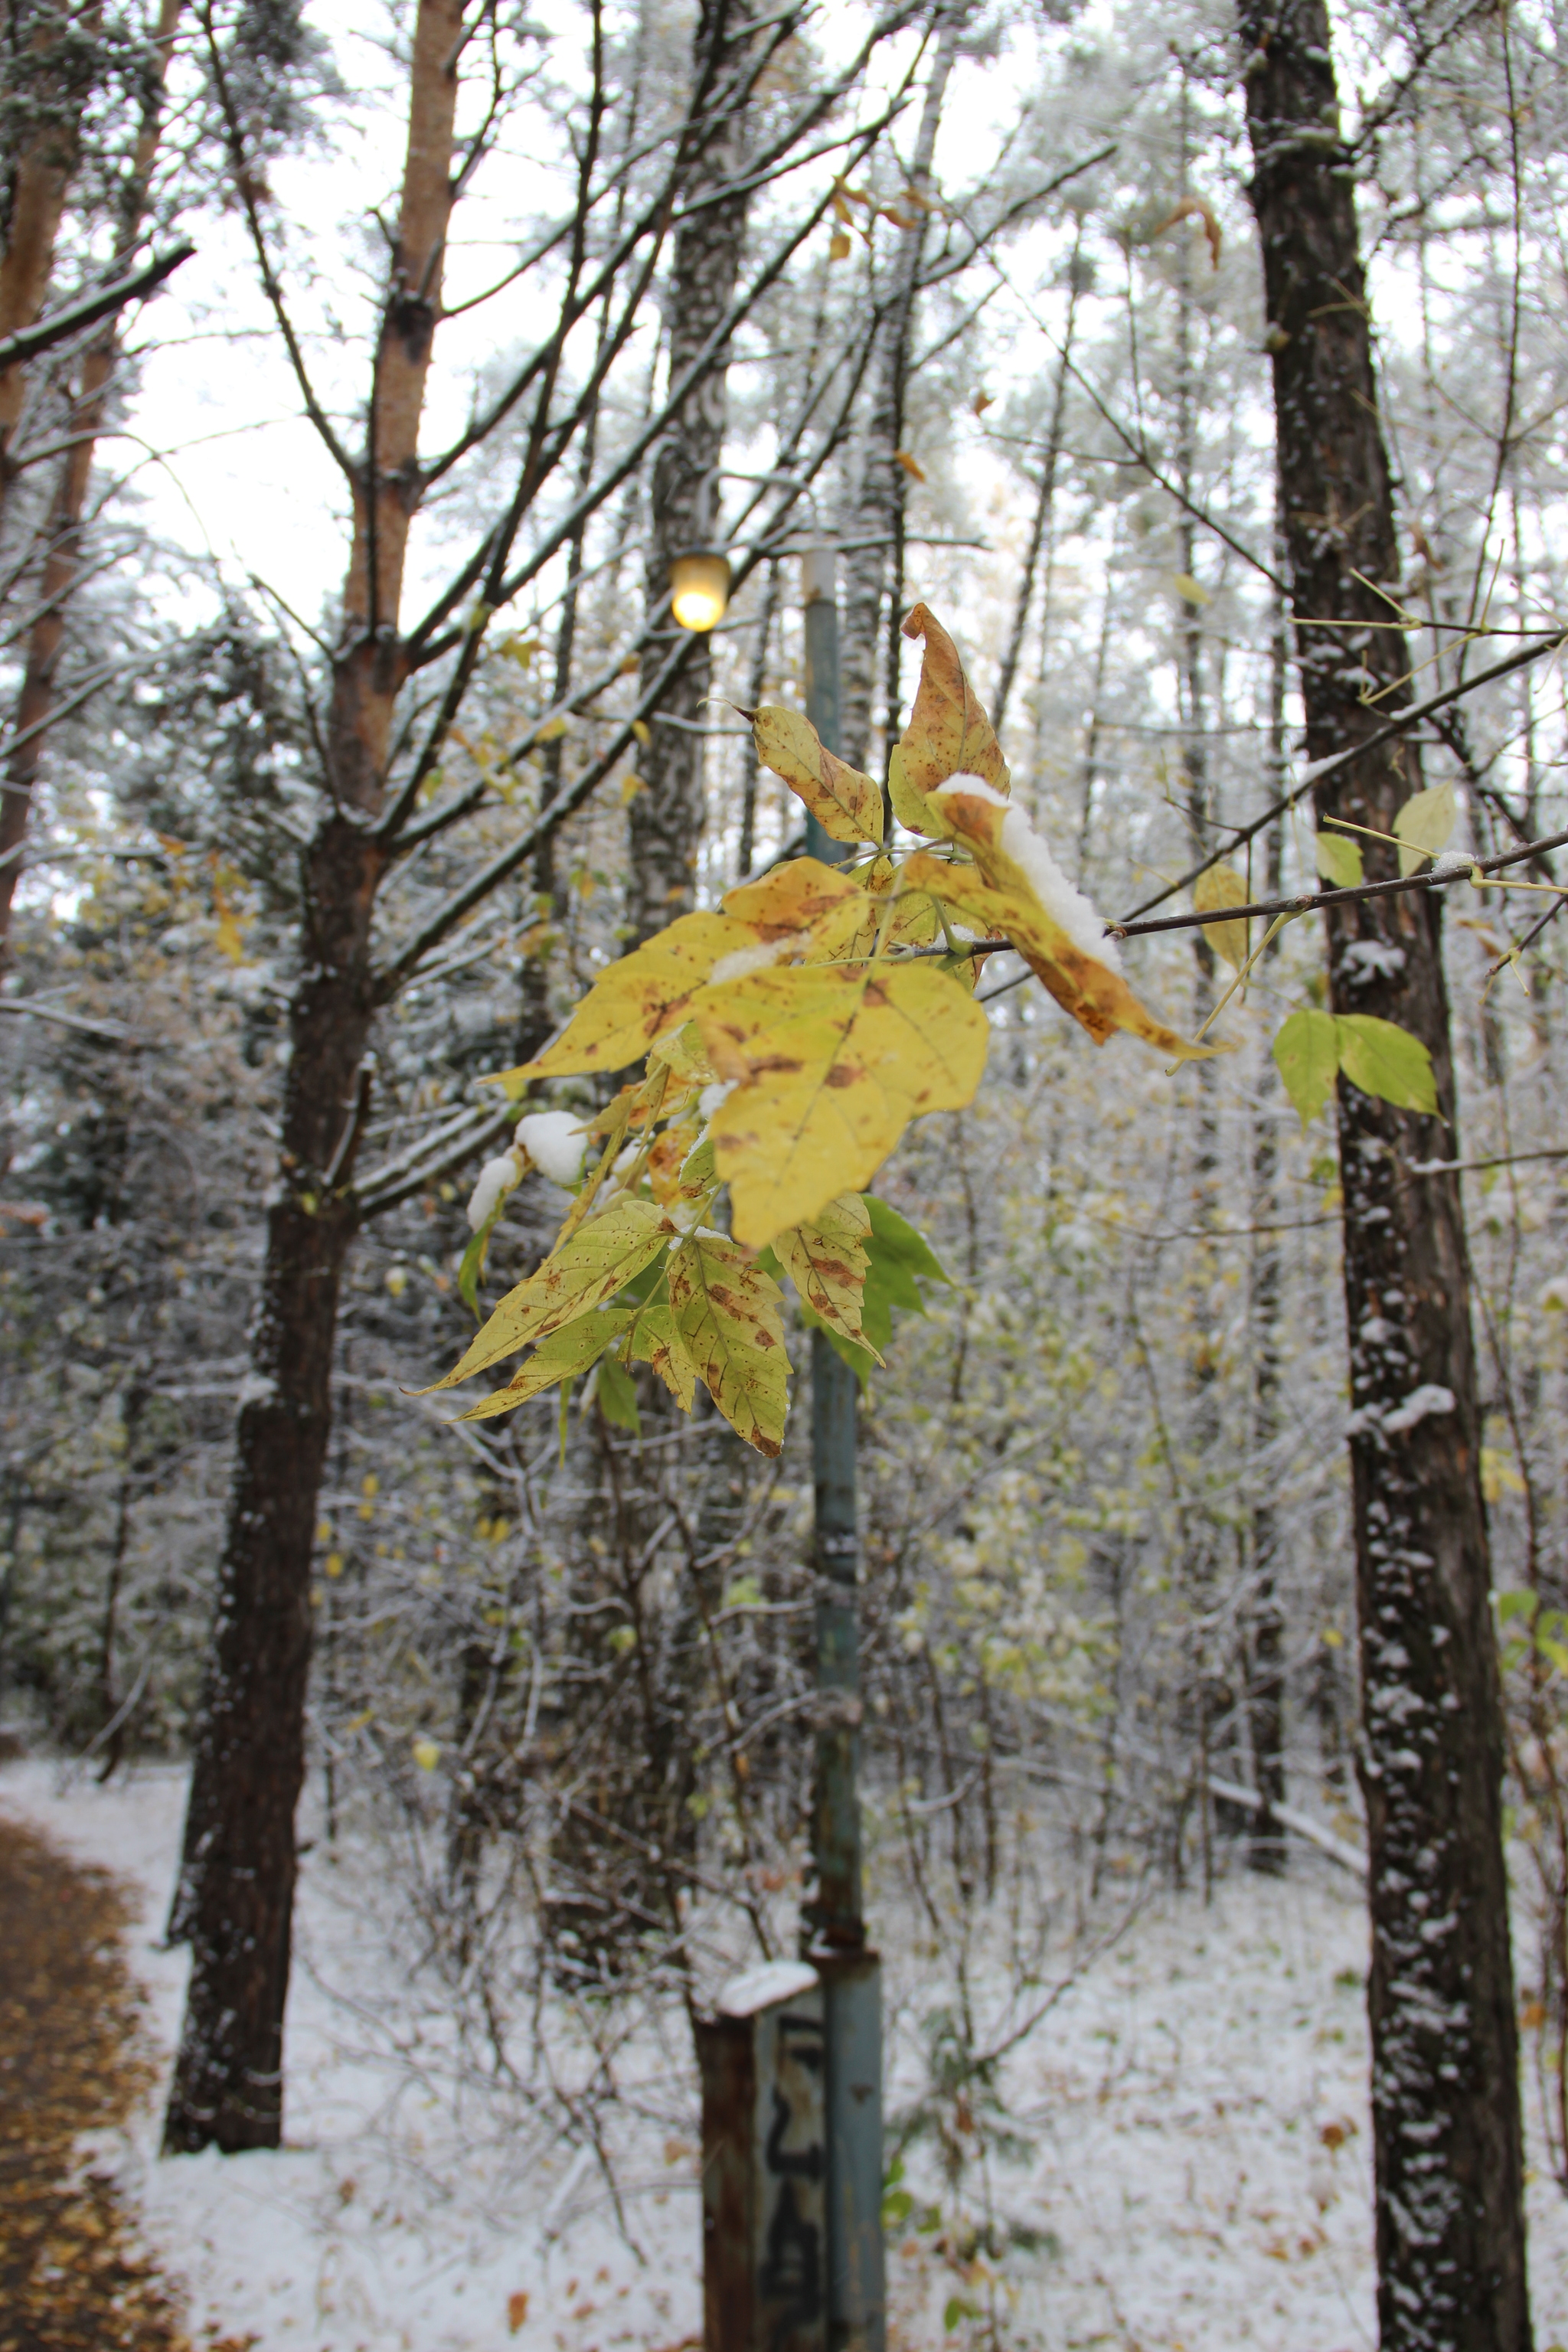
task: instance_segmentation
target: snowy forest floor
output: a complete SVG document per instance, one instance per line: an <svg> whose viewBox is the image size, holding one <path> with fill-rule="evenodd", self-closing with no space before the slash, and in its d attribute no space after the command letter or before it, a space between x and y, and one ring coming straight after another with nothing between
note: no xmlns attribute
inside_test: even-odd
<svg viewBox="0 0 1568 2352"><path fill-rule="evenodd" d="M695 2341L700 2320L694 2091L679 2081L678 2038L651 2051L631 2094L616 2168L624 2227L592 2154L544 2146L459 2082L434 1988L420 1992L406 1966L417 1932L378 1872L317 1854L304 1864L289 2039L288 2145L280 2153L158 2162L156 2085L102 2056L78 2084L78 2182L93 2180L116 2253L133 2273L140 2254L184 2292L191 2336L286 2352L669 2352ZM1022 2144L992 2168L993 2211L1039 2234L999 2266L998 2340L1006 2346L1145 2352L1360 2352L1373 2346L1363 2016L1364 1923L1353 1882L1303 1864L1283 1883L1233 1877L1214 1895L1158 1895L1076 1981L1008 2063L1004 2105ZM110 2021L134 2071L140 2033L165 2061L177 2026L184 1960L158 1948L178 1839L184 1781L174 1771L142 1771L104 1790L30 1762L0 1771L0 1817L44 1837L70 1862L115 1872L124 1890L124 1954L143 1995L64 1971L34 1997L74 2003L84 2038ZM889 2254L894 2345L908 2352L980 2340L962 2307L980 2293L952 2230L896 2238ZM1568 2344L1568 2204L1538 2167L1531 2187L1532 2290L1541 2352ZM46 1891L51 1934L99 1953L118 1920L104 1882L58 1874ZM914 2084L913 2045L894 2053L892 2104ZM95 2340L150 2351L180 2336L110 2333ZM63 2328L16 2340L67 2351L81 2341ZM889 1954L890 2005L906 2014L911 1993ZM47 1898L37 1870L20 1885L24 1909Z"/></svg>

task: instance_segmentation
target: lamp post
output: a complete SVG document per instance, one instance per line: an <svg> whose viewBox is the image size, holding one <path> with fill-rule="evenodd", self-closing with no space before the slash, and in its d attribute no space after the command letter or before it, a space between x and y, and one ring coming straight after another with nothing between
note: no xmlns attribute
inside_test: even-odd
<svg viewBox="0 0 1568 2352"><path fill-rule="evenodd" d="M811 1826L812 1876L802 1920L803 1987L776 1965L726 1989L718 2018L698 2029L704 2087L705 2344L709 2352L885 2352L879 1956L868 1946L863 1912L858 1773L860 1739L856 1470L858 1381L820 1329L812 1333L812 1423L815 1507L816 1728ZM812 543L803 554L806 711L824 746L837 752L840 742L840 673L835 549ZM671 566L671 611L681 626L707 631L722 616L730 579L727 561L704 548ZM810 2092L803 2078L784 2090L775 2079L788 2035L803 2045L820 2033L822 2153L788 2154L780 2143L780 2116L805 2124ZM808 814L806 853L827 864L842 864L850 853ZM804 2182L821 2180L825 2245L819 2267ZM786 2238L795 2252L799 2273L778 2260Z"/></svg>
<svg viewBox="0 0 1568 2352"><path fill-rule="evenodd" d="M820 1329L812 1333L812 1419L816 1547L817 1713L811 1833L813 1884L804 1912L804 1950L824 1981L826 2063L828 2352L882 2352L885 2340L879 1960L867 1942L863 1908L858 1774L861 1707L858 1656L856 1375ZM835 550L818 543L803 553L806 713L826 749L837 752L840 742L840 664ZM827 864L843 863L851 853L808 815L806 853Z"/></svg>

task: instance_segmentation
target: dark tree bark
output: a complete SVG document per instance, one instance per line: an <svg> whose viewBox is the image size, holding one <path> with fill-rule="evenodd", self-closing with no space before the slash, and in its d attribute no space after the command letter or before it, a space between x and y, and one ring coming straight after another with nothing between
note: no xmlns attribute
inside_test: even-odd
<svg viewBox="0 0 1568 2352"><path fill-rule="evenodd" d="M711 644L703 637L668 691L637 761L643 788L632 797L628 816L627 945L633 948L694 905L698 857L705 823L703 740L711 676ZM679 628L669 614L669 571L674 559L713 543L722 503L720 479L726 425L727 366L722 359L703 375L674 411L654 460L646 593L649 616L661 625L643 656L643 687L661 670ZM666 309L668 382L677 382L725 317L734 299L745 236L747 200L737 195L690 213L676 234ZM741 63L752 29L751 0L702 0L694 37L693 71L700 89L718 85ZM688 204L738 175L748 131L744 109L733 106L695 150L685 191Z"/></svg>
<svg viewBox="0 0 1568 2352"><path fill-rule="evenodd" d="M365 459L355 478L353 532L327 730L331 808L301 856L301 978L293 995L279 1183L268 1214L261 1305L238 1423L224 1553L170 1937L192 1943L192 1973L164 2137L169 2152L278 2146L281 2135L282 2048L296 1863L294 1815L304 1770L304 1709L310 1644L310 1572L316 1506L330 1428L331 1378L341 1276L358 1217L350 1179L369 1097L364 1055L374 1009L369 929L387 853L367 822L380 812L402 656L397 626L407 534L419 493L417 446L450 206L457 53L465 0L421 0L414 34L407 152L398 234L383 320Z"/></svg>
<svg viewBox="0 0 1568 2352"><path fill-rule="evenodd" d="M1333 1010L1396 1021L1428 1046L1441 1117L1401 1113L1340 1081L1339 1118L1352 1407L1351 1444L1363 1693L1362 1775L1368 1821L1372 1950L1370 1982L1380 2326L1384 2352L1527 2352L1532 2339L1526 2286L1520 2105L1501 1816L1502 1747L1464 1227L1458 1177L1413 1175L1411 1162L1458 1157L1438 894L1412 894L1334 909L1328 925ZM1370 583L1399 574L1391 481L1378 411L1350 163L1340 143L1337 93L1323 0L1242 1L1247 94L1273 363L1285 526L1310 757L1317 759L1363 741L1406 694L1407 647ZM1418 754L1405 743L1361 760L1319 793L1318 810L1384 832L1419 780ZM1367 843L1369 879L1392 872L1392 852Z"/></svg>

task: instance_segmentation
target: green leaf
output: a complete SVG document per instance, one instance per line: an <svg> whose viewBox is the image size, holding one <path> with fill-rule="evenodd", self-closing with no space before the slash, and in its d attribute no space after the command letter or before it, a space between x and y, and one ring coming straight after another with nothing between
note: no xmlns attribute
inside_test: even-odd
<svg viewBox="0 0 1568 2352"><path fill-rule="evenodd" d="M1364 863L1362 850L1357 843L1343 835L1321 831L1314 837L1314 854L1319 875L1336 887L1347 888L1360 886L1364 878Z"/></svg>
<svg viewBox="0 0 1568 2352"><path fill-rule="evenodd" d="M640 1418L635 1385L628 1371L612 1356L606 1355L599 1360L594 1396L605 1421L626 1431L635 1437L640 1437Z"/></svg>
<svg viewBox="0 0 1568 2352"><path fill-rule="evenodd" d="M1394 834L1400 843L1399 863L1402 877L1414 874L1427 856L1436 856L1447 847L1454 829L1458 810L1453 784L1447 782L1414 795L1399 811L1394 821Z"/></svg>
<svg viewBox="0 0 1568 2352"><path fill-rule="evenodd" d="M902 1265L910 1275L952 1286L952 1279L920 1232L904 1219L888 1202L873 1193L863 1196L871 1224L871 1240L868 1246L874 1262Z"/></svg>
<svg viewBox="0 0 1568 2352"><path fill-rule="evenodd" d="M1339 1067L1340 1045L1334 1016L1306 1007L1291 1014L1280 1027L1272 1053L1287 1093L1304 1128L1321 1112L1331 1089Z"/></svg>
<svg viewBox="0 0 1568 2352"><path fill-rule="evenodd" d="M801 1320L807 1328L823 1332L836 1353L854 1373L862 1391L868 1389L871 1373L881 1361L880 1355L873 1356L868 1348L847 1338L803 1305L800 1309ZM886 1346L888 1334L884 1334L882 1345Z"/></svg>
<svg viewBox="0 0 1568 2352"><path fill-rule="evenodd" d="M459 1294L479 1322L483 1319L478 1294L478 1285L484 1270L489 1239L508 1203L510 1194L504 1194L497 1202L482 1224L472 1235L464 1254L459 1268L458 1281Z"/></svg>
<svg viewBox="0 0 1568 2352"><path fill-rule="evenodd" d="M1537 1606L1538 1597L1534 1591L1521 1589L1494 1594L1494 1603L1500 1622L1505 1623L1519 1616L1531 1614Z"/></svg>
<svg viewBox="0 0 1568 2352"><path fill-rule="evenodd" d="M1429 1051L1420 1040L1395 1024L1370 1015L1337 1015L1338 1064L1344 1076L1363 1091L1398 1108L1435 1115L1438 1108Z"/></svg>

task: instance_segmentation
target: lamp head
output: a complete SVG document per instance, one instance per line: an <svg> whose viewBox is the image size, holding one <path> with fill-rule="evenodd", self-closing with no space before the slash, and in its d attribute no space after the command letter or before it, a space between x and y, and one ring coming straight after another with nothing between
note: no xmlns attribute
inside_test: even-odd
<svg viewBox="0 0 1568 2352"><path fill-rule="evenodd" d="M731 569L727 557L721 553L705 551L682 554L672 562L669 575L671 609L678 625L694 633L707 633L715 627L726 612L731 584Z"/></svg>

